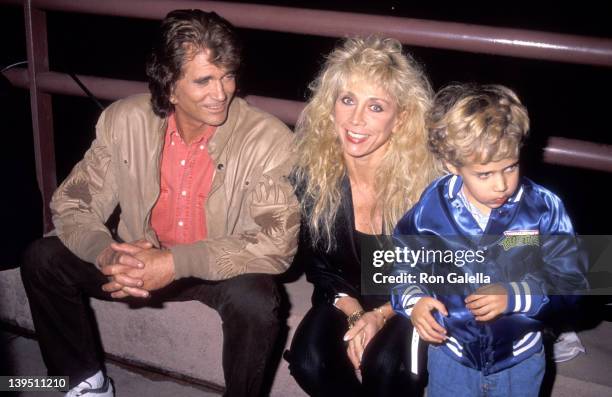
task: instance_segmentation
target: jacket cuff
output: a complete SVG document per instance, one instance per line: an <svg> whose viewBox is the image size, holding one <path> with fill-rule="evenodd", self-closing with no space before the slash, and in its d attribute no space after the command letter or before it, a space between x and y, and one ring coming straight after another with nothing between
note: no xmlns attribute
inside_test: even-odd
<svg viewBox="0 0 612 397"><path fill-rule="evenodd" d="M523 313L529 316L536 314L548 299L538 284L530 281L522 281L520 282L515 282L503 283L508 295L508 303L504 314L517 313Z"/></svg>
<svg viewBox="0 0 612 397"><path fill-rule="evenodd" d="M409 318L413 309L417 302L423 297L428 295L419 287L413 285L406 288L402 287L397 288L393 293L391 297L391 303L393 308L396 313L403 315Z"/></svg>
<svg viewBox="0 0 612 397"><path fill-rule="evenodd" d="M93 264L97 267L96 259L97 259L100 253L112 243L115 241L112 238L108 233L101 231L96 231L88 233L79 243L79 246L84 247L83 251L78 255L81 259L85 261Z"/></svg>
<svg viewBox="0 0 612 397"><path fill-rule="evenodd" d="M210 262L210 255L208 249L202 241L197 243L184 245L177 245L170 248L173 258L175 270L175 278L178 279L188 277L196 277L202 279L211 279Z"/></svg>

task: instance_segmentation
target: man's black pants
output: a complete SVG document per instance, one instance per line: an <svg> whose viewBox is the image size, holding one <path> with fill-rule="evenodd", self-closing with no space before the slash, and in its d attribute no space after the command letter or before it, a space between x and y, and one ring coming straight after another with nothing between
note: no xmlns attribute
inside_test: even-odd
<svg viewBox="0 0 612 397"><path fill-rule="evenodd" d="M89 297L112 301L109 293L102 291L101 287L108 279L92 264L82 261L69 251L56 236L35 241L25 252L21 267L21 273L27 294L42 354L50 375L70 377L71 388L104 367L101 345L88 302ZM260 274L246 274L228 280L213 282L190 278L175 281L166 287L151 294L151 302L198 300L214 309L220 314L223 324L223 367L226 384L226 396L255 396L260 393L266 365L269 360L280 326L278 311L280 298L277 284L272 276ZM195 324L180 324L184 327L195 327ZM216 363L201 363L207 365Z"/></svg>

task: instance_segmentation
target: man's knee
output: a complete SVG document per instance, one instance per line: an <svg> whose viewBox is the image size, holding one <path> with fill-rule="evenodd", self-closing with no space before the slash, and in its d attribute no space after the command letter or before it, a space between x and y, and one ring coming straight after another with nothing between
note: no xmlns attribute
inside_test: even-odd
<svg viewBox="0 0 612 397"><path fill-rule="evenodd" d="M45 286L58 283L62 285L70 284L69 279L74 278L75 270L82 269L87 265L91 265L84 262L77 257L56 237L47 237L36 240L29 245L23 253L20 267L22 279L25 285L29 284L44 283Z"/></svg>
<svg viewBox="0 0 612 397"><path fill-rule="evenodd" d="M35 280L41 272L43 272L50 267L52 257L60 250L63 245L57 237L49 237L35 240L23 251L20 267L21 274L24 281L29 280Z"/></svg>
<svg viewBox="0 0 612 397"><path fill-rule="evenodd" d="M273 276L262 274L245 274L237 277L225 283L228 289L225 294L226 299L220 311L221 316L230 321L235 320L247 322L261 326L277 326L279 322L280 295L279 286Z"/></svg>

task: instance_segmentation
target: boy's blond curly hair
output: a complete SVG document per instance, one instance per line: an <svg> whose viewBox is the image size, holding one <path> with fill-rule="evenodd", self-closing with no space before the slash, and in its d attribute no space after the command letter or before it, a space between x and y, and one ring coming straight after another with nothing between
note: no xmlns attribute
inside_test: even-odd
<svg viewBox="0 0 612 397"><path fill-rule="evenodd" d="M429 129L428 144L431 151L441 160L458 167L471 163L486 163L513 157L518 157L520 149L529 132L529 119L527 111L513 91L505 86L497 85L454 84L446 87L439 91L435 97L433 106L429 115Z"/></svg>

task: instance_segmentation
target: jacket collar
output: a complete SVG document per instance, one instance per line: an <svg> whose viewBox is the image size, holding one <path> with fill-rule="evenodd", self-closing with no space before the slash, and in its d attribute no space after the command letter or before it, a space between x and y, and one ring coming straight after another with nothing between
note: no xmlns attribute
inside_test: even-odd
<svg viewBox="0 0 612 397"><path fill-rule="evenodd" d="M234 97L231 102L226 121L218 127L216 131L208 143L209 153L211 157L216 164L223 161L220 156L224 151L225 147L229 142L238 120L243 106L244 106L244 100L240 98Z"/></svg>
<svg viewBox="0 0 612 397"><path fill-rule="evenodd" d="M463 184L460 176L456 175L448 176L443 186L444 196L449 207L451 208L450 213L454 218L455 221L472 241L480 241L481 244L489 244L496 240L505 230L517 213L518 205L523 197L524 189L524 181L521 179L517 190L506 202L503 206L492 210L486 230L482 231L469 211L462 202L459 196L459 192Z"/></svg>

